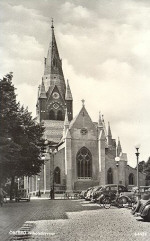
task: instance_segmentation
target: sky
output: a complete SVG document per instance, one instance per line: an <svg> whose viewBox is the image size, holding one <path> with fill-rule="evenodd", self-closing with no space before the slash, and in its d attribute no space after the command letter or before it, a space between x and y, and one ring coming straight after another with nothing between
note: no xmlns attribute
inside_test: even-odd
<svg viewBox="0 0 150 241"><path fill-rule="evenodd" d="M56 0L0 0L0 54L1 58L0 73L1 78L7 73L13 71L13 83L17 89L17 100L31 111L34 118L36 111L37 91L43 75L44 67L44 57L46 57L50 40L51 28L51 18L54 18L55 34L60 56L62 58L62 62L65 80L69 80L74 102L73 101L74 116L79 112L82 106L81 99L85 99L85 106L93 121L98 121L99 111L104 115L106 126L109 120L113 138L120 138L123 152L127 153L128 159L128 164L134 167L136 166L135 145L141 143L139 161L147 160L150 155L150 85L149 76L150 78L150 1L144 0Z"/></svg>

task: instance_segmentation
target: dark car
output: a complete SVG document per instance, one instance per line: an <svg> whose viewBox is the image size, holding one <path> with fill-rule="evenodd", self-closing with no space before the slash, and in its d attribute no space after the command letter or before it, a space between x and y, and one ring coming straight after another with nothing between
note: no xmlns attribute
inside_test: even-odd
<svg viewBox="0 0 150 241"><path fill-rule="evenodd" d="M146 194L144 194L142 198L143 199L138 200L136 204L133 206L132 210L132 214L137 216L141 216L144 220L150 222L150 193Z"/></svg>
<svg viewBox="0 0 150 241"><path fill-rule="evenodd" d="M109 184L104 186L99 190L98 194L99 196L98 198L97 196L97 201L100 202L102 202L102 199L106 196L108 196L112 199L110 200L114 200L116 198L116 194L118 193L120 194L122 192L126 192L128 191L126 187L122 185L118 184L120 185L114 184Z"/></svg>

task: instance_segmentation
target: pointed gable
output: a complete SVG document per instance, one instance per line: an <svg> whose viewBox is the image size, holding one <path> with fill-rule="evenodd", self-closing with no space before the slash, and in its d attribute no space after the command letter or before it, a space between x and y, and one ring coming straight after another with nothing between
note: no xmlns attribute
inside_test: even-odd
<svg viewBox="0 0 150 241"><path fill-rule="evenodd" d="M91 130L89 129L94 129L96 132L96 128L89 115L84 105L83 106L80 111L78 115L72 120L70 124L69 129L74 129L72 128L80 129L85 128Z"/></svg>
<svg viewBox="0 0 150 241"><path fill-rule="evenodd" d="M61 93L56 85L50 88L49 89L47 96L48 94L48 102L51 98L52 99L55 101L59 100L60 101L65 105L65 102L63 96L62 97ZM56 94L57 92L57 96Z"/></svg>

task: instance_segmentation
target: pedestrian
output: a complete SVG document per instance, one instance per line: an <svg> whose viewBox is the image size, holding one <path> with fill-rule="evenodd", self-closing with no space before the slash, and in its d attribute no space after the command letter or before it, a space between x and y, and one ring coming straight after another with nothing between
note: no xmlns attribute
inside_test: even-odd
<svg viewBox="0 0 150 241"><path fill-rule="evenodd" d="M0 187L0 205L2 206L4 202L4 195L6 198L6 194L8 194L4 191L2 187Z"/></svg>
<svg viewBox="0 0 150 241"><path fill-rule="evenodd" d="M53 199L53 189L51 187L50 194L50 199Z"/></svg>
<svg viewBox="0 0 150 241"><path fill-rule="evenodd" d="M39 189L38 196L39 197L41 197L41 193Z"/></svg>

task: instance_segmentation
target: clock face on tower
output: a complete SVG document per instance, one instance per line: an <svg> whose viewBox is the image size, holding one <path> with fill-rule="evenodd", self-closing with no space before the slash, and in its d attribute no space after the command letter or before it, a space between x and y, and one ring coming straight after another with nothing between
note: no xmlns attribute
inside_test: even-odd
<svg viewBox="0 0 150 241"><path fill-rule="evenodd" d="M52 95L54 99L58 99L59 97L59 93L55 92L52 94Z"/></svg>

